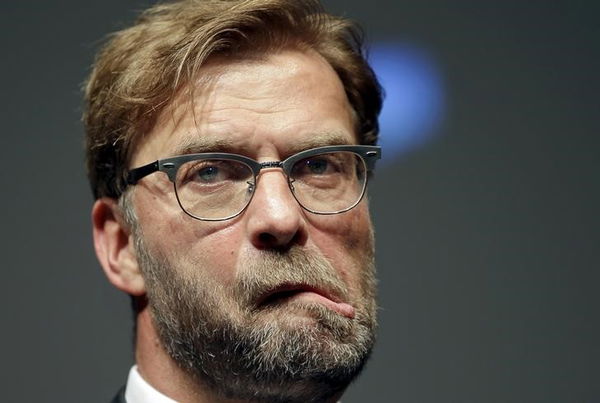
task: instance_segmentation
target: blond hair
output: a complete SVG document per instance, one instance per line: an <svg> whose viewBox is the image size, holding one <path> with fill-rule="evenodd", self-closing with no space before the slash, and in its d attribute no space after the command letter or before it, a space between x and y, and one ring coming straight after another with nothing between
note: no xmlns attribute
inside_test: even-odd
<svg viewBox="0 0 600 403"><path fill-rule="evenodd" d="M157 5L143 12L133 26L113 34L98 54L85 88L85 109L83 118L86 134L87 170L94 197L119 197L124 189L124 176L133 148L140 138L152 128L158 115L180 90L197 78L200 67L211 57L218 55L240 56L239 55L274 51L287 47L313 49L328 61L340 78L357 118L357 133L362 144L375 144L378 133L378 115L381 108L381 89L363 54L361 31L350 21L327 14L317 0L181 0Z"/></svg>

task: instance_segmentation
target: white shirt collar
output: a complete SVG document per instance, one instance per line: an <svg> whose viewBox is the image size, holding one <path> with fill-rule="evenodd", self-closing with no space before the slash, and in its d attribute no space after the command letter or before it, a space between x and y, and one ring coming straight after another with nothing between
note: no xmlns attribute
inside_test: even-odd
<svg viewBox="0 0 600 403"><path fill-rule="evenodd" d="M169 398L158 391L142 378L137 368L136 364L130 369L127 381L125 393L125 399L127 403L176 403L176 401Z"/></svg>

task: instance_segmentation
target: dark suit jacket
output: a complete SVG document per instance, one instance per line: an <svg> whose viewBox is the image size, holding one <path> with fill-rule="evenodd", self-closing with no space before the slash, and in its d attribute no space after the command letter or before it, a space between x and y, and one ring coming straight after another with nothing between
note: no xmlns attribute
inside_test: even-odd
<svg viewBox="0 0 600 403"><path fill-rule="evenodd" d="M122 387L119 391L118 393L111 402L112 403L126 403L125 396L125 387Z"/></svg>

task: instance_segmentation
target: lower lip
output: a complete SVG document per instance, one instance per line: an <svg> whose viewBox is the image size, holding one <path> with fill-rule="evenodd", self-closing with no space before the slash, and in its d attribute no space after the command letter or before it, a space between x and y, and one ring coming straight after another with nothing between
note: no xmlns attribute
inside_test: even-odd
<svg viewBox="0 0 600 403"><path fill-rule="evenodd" d="M293 295L291 298L295 301L317 302L342 315L348 318L352 319L355 315L355 311L354 307L346 303L336 302L324 296L314 292L308 291L302 291Z"/></svg>

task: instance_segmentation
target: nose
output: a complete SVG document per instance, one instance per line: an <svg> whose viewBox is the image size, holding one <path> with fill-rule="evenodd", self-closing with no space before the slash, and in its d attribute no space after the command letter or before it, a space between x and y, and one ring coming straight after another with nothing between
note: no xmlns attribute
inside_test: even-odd
<svg viewBox="0 0 600 403"><path fill-rule="evenodd" d="M272 169L268 168L262 170L258 178L255 193L251 202L245 214L247 218L247 230L250 241L257 249L273 249L286 250L295 244L303 244L306 240L306 225L304 211L295 199L290 190L284 173L279 169Z"/></svg>

